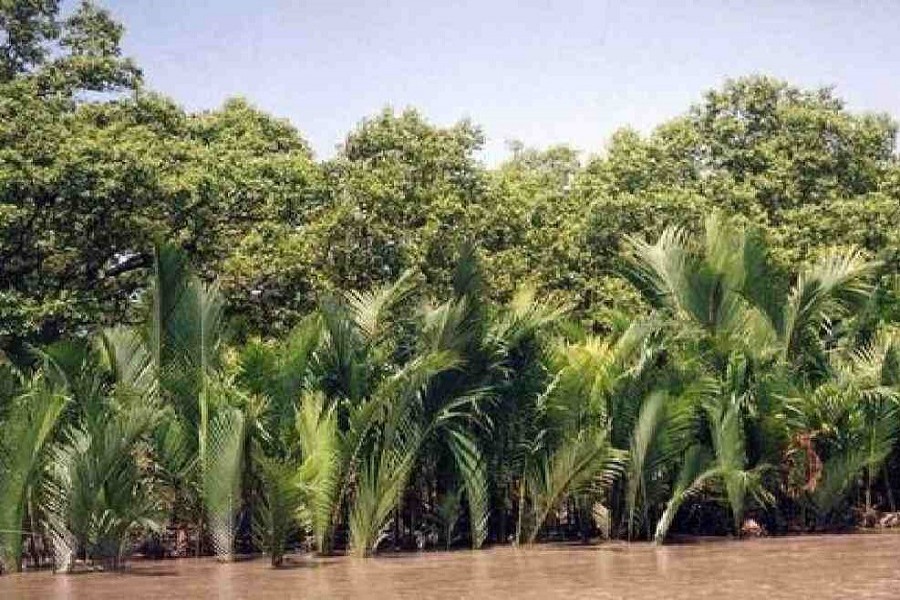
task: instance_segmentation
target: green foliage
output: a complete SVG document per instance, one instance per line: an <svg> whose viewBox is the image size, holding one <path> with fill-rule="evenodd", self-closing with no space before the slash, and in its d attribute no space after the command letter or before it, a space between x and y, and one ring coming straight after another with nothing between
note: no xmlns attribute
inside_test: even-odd
<svg viewBox="0 0 900 600"><path fill-rule="evenodd" d="M659 544L663 542L681 506L688 500L699 495L702 491L705 484L715 475L715 471L709 467L710 459L707 449L697 444L689 449L682 464L675 482L671 496L662 515L657 524L654 537L655 541Z"/></svg>
<svg viewBox="0 0 900 600"><path fill-rule="evenodd" d="M349 524L352 550L363 557L376 550L381 538L382 531L391 511L395 508L406 485L411 471L414 467L419 451L433 424L422 417L421 394L437 375L456 366L457 360L451 353L439 352L418 357L378 387L369 402L374 404L374 409L369 413L374 422L365 424L365 429L371 433L370 440L357 461L358 479L350 510Z"/></svg>
<svg viewBox="0 0 900 600"><path fill-rule="evenodd" d="M540 451L532 461L525 476L525 487L532 505L531 525L522 531L528 543L534 542L550 511L559 505L566 495L585 493L593 485L609 485L621 469L622 456L612 450L604 433L587 430L568 435L551 451Z"/></svg>
<svg viewBox="0 0 900 600"><path fill-rule="evenodd" d="M24 522L29 499L36 495L49 441L65 406L66 397L54 389L44 378L37 377L28 383L22 393L13 399L0 425L0 529L0 565L4 571L18 571L21 565L23 532L37 534Z"/></svg>
<svg viewBox="0 0 900 600"><path fill-rule="evenodd" d="M485 459L475 440L470 435L458 430L451 433L451 448L463 485L460 489L446 492L445 502L440 506L444 508L440 511L445 529L445 537L448 547L452 541L452 534L455 523L447 514L455 514L460 492L464 489L469 510L469 519L471 544L474 549L481 548L487 537L490 502Z"/></svg>
<svg viewBox="0 0 900 600"><path fill-rule="evenodd" d="M302 397L297 418L297 430L300 440L303 459L299 472L302 484L304 502L301 508L311 525L316 549L323 554L331 549L331 535L340 500L341 466L347 462L341 456L342 449L345 453L349 449L342 445L334 407L327 408L324 396L320 393L307 393Z"/></svg>
<svg viewBox="0 0 900 600"><path fill-rule="evenodd" d="M38 31L43 13L54 30L69 28L70 61L44 61L34 73L21 71L0 88L4 166L0 173L0 245L4 347L15 347L19 340L50 340L96 324L134 318L132 294L142 289L155 241L166 238L189 250L203 275L220 274L227 310L242 333L285 334L327 294L371 289L416 268L428 295L439 296L450 287L456 246L467 240L480 246L492 300L507 300L524 280L574 306L577 317L606 332L615 310L638 311L643 303L621 276L621 249L629 235L658 236L668 226L692 227L713 209L725 210L758 227L770 242L774 271L817 257L830 246L858 246L865 254L895 261L897 208L895 124L885 116L851 114L830 90L805 91L769 78L753 77L728 82L684 114L644 137L627 128L613 135L606 153L580 162L577 151L563 146L540 151L515 147L511 159L490 170L476 160L483 136L470 122L437 128L415 111L385 111L359 124L334 160L317 163L297 130L238 99L227 101L220 110L190 115L165 99L145 92L88 101L73 92L78 89L122 89L136 86L117 48L122 31L95 7L84 8L66 25L58 23L50 4L28 28ZM34 80L41 71L64 71L67 93L46 96ZM84 65L94 65L100 71L80 73Z"/></svg>
<svg viewBox="0 0 900 600"><path fill-rule="evenodd" d="M200 444L201 488L214 552L221 559L229 559L234 551L235 517L241 507L241 485L245 446L245 415L239 408L229 403L231 393L226 384L217 384L204 393L201 402L212 404L208 410L208 424L200 429Z"/></svg>
<svg viewBox="0 0 900 600"><path fill-rule="evenodd" d="M261 481L261 494L255 510L254 521L254 530L256 542L261 549L270 555L272 565L276 567L283 563L286 542L291 533L297 530L298 512L302 505L302 489L299 479L300 469L296 463L288 459L275 459L259 455L255 458Z"/></svg>
<svg viewBox="0 0 900 600"><path fill-rule="evenodd" d="M687 393L681 398L671 398L660 390L652 393L644 400L632 434L626 471L627 489L626 504L629 538L633 537L635 525L650 523L649 509L666 497L669 472L681 461L685 450L684 446L694 432L690 431L690 419L691 399ZM637 514L640 507L642 514Z"/></svg>
<svg viewBox="0 0 900 600"><path fill-rule="evenodd" d="M858 491L869 513L894 494L900 373L898 257L900 190L895 124L888 116L851 113L831 90L804 90L764 76L731 80L646 136L626 128L612 135L604 154L585 158L566 145L536 151L513 143L509 160L490 168L478 161L483 133L469 121L438 127L414 110L385 110L359 123L331 161L318 161L296 128L236 98L209 112L191 113L143 88L139 68L121 54L122 29L105 10L86 2L62 19L56 0L0 4L0 547L4 571L20 568L24 535L45 535L65 570L85 558L119 566L132 539L156 530L166 515L180 527L190 523L220 557L230 557L251 513L256 542L278 565L292 536L310 535L320 553L334 551L347 530L352 552L370 555L389 534L397 547L422 538L419 515L439 520L444 544L466 536L473 547L509 539L508 524L517 522L517 539L536 540L575 506L585 535L592 533L591 513L608 515L608 534L663 541L690 505L719 503L731 518L720 530L740 531L744 515L799 508L823 526L846 518Z"/></svg>
<svg viewBox="0 0 900 600"><path fill-rule="evenodd" d="M155 425L160 414L155 406L136 402L129 406L104 406L104 414L88 414L82 423L66 430L50 457L42 502L46 508L47 527L53 542L57 570L68 571L76 554L80 549L90 559L100 559L116 569L127 555L131 535L136 531L158 531L161 527L161 513L158 496L151 477L139 464L143 438Z"/></svg>
<svg viewBox="0 0 900 600"><path fill-rule="evenodd" d="M569 308L525 285L504 304L489 302L480 254L464 245L451 276L449 299L414 307L408 300L423 292L410 272L391 283L325 300L281 341L250 340L236 348L227 340L220 288L202 282L178 249L158 247L142 327L108 329L90 340L64 340L37 351L36 382L21 393L23 379L10 370L2 427L25 447L4 446L4 493L12 499L4 522L33 522L52 543L59 570L73 569L80 557L119 567L134 537L156 532L166 511L204 523L217 557L232 557L241 514L252 515L253 541L281 565L289 539L309 533L319 552L332 552L338 528L347 527L350 551L368 557L392 534L424 536L407 528L407 511L426 509L446 546L454 542L464 509L473 548L504 534L500 523L515 515L517 540L533 542L556 523L562 507L580 512L586 534L592 530L591 514L608 514L607 534L665 539L686 504L715 501L727 508L731 531L740 532L746 511L764 511L786 499L811 509L823 525L841 518L854 489L865 490L868 510L898 436L898 347L896 332L878 320L875 266L853 251L833 252L792 279L772 267L764 237L757 229L716 214L707 219L703 236L670 227L653 244L629 237L628 275L654 312L640 319L613 322L614 335L588 335L563 322ZM6 569L18 566L23 535L11 527L4 539ZM779 463L788 478L782 487L771 477ZM21 400L42 389L45 403Z"/></svg>
<svg viewBox="0 0 900 600"><path fill-rule="evenodd" d="M456 489L452 489L447 491L438 503L433 517L437 522L441 530L441 536L445 543L445 548L449 550L455 538L455 530L457 522L460 518L462 505L461 498L461 491Z"/></svg>
<svg viewBox="0 0 900 600"><path fill-rule="evenodd" d="M683 467L666 509L657 526L655 539L662 542L683 500L717 484L731 512L735 532L739 532L749 497L761 508L775 501L765 486L763 474L771 467L764 459L776 457L785 437L777 424L782 407L773 398L772 389L802 386L835 376L827 358L828 346L835 343L834 335L828 333L829 325L852 316L872 297L871 280L877 266L861 258L857 251L835 251L800 273L788 290L771 268L761 233L714 215L706 220L704 237L688 235L683 229L667 228L654 245L631 238L630 274L651 305L658 307L670 320L668 326L681 336L685 362L692 361L711 384L703 399L693 407L697 418L707 422L709 446ZM652 404L642 414L632 444L632 463L640 467L655 434L659 409ZM843 461L826 489L828 498L840 497L853 473L858 473L865 463ZM881 456L893 443L889 436L870 454ZM629 493L629 505L634 507L635 487ZM747 438L755 440L755 451L748 450Z"/></svg>

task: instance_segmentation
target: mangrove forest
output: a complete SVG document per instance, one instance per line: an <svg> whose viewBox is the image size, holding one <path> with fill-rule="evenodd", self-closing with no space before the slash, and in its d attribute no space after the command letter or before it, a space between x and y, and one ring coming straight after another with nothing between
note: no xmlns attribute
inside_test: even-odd
<svg viewBox="0 0 900 600"><path fill-rule="evenodd" d="M555 541L668 542L705 536L739 538L900 527L900 163L896 150L897 123L888 115L852 112L832 89L805 89L761 74L727 81L651 132L619 129L601 154L585 156L566 145L534 150L512 142L508 159L490 167L479 157L485 135L470 120L439 127L413 109L383 111L360 121L330 159L318 160L296 127L237 98L215 110L191 112L146 86L139 66L120 51L123 28L106 10L88 1L63 18L56 1L0 3L0 330L0 574L45 567L56 572L121 569L130 558L214 556L224 561L262 553L277 568L293 553L372 555L469 548L485 553Z"/></svg>

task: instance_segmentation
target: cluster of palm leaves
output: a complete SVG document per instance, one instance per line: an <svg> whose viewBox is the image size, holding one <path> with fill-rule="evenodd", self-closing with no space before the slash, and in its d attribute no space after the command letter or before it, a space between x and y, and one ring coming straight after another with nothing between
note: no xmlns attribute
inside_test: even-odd
<svg viewBox="0 0 900 600"><path fill-rule="evenodd" d="M674 386L666 386L671 399L661 403L651 395L644 400L632 439L629 514L644 496L640 523L661 542L683 506L694 499L716 497L731 514L736 534L748 508L782 510L789 504L827 520L866 474L869 493L897 438L898 381L895 376L898 347L888 325L873 318L872 305L879 266L854 250L831 252L790 279L773 267L760 234L714 214L706 221L703 235L694 237L670 228L654 244L631 239L630 256L632 278L665 321L667 349L672 353L669 363L675 370ZM653 496L668 497L663 512L655 516ZM890 492L890 481L881 481L882 488Z"/></svg>
<svg viewBox="0 0 900 600"><path fill-rule="evenodd" d="M555 531L665 540L671 528L695 510L716 506L737 534L747 513L772 514L795 510L820 526L838 521L862 494L868 512L893 495L888 469L899 433L900 337L877 315L879 265L852 251L834 252L791 277L773 266L758 233L714 215L699 236L670 228L655 243L629 239L627 272L648 303L647 314L609 324L609 333L595 336L570 321L567 309L524 287L506 303L489 302L476 251L463 247L444 301L423 297L411 272L378 289L326 298L283 339L230 341L218 285L203 283L190 269L186 256L169 246L158 249L143 323L36 349L28 365L0 364L0 564L5 571L20 569L24 555L52 554L56 569L67 570L84 561L117 567L135 546L174 524L192 526L199 547L227 560L240 549L265 551L278 566L290 548L303 544L325 554L343 547L363 557L388 547L532 541Z"/></svg>

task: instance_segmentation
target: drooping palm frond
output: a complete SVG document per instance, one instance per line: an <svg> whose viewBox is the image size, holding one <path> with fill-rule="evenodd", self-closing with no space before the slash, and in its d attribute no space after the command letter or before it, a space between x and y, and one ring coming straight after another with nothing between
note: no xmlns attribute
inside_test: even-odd
<svg viewBox="0 0 900 600"><path fill-rule="evenodd" d="M757 231L745 229L715 213L706 220L703 237L695 241L681 229L667 228L654 245L634 238L629 238L628 260L631 268L626 272L650 302L666 310L678 319L696 324L721 344L744 346L752 351L760 352L771 345L782 320L783 313L777 274L769 264L765 245Z"/></svg>
<svg viewBox="0 0 900 600"><path fill-rule="evenodd" d="M481 451L474 439L464 431L459 429L455 429L450 432L450 447L459 473L462 480L468 506L471 544L474 549L481 548L487 536L487 528L490 508L489 503L489 494L485 461Z"/></svg>
<svg viewBox="0 0 900 600"><path fill-rule="evenodd" d="M785 314L785 276L770 262L768 245L758 229L751 228L742 230L741 254L742 258L742 280L738 291L749 303L756 310L765 317L767 328L775 332L782 331Z"/></svg>
<svg viewBox="0 0 900 600"><path fill-rule="evenodd" d="M5 571L16 571L20 569L24 534L33 532L25 532L26 499L38 481L47 446L56 427L66 403L66 397L51 387L46 380L38 376L27 383L24 391L12 401L5 417L0 423L0 568Z"/></svg>
<svg viewBox="0 0 900 600"><path fill-rule="evenodd" d="M666 228L655 243L651 244L637 237L627 237L627 251L626 256L631 266L627 273L653 306L677 312L686 310L684 296L694 266L687 231L677 228Z"/></svg>
<svg viewBox="0 0 900 600"><path fill-rule="evenodd" d="M155 398L158 392L158 379L152 356L139 332L123 327L104 330L97 339L102 350L101 362L110 372L118 394L147 401Z"/></svg>
<svg viewBox="0 0 900 600"><path fill-rule="evenodd" d="M357 480L350 512L349 522L352 552L361 556L367 556L374 552L381 540L383 529L391 512L395 508L413 467L420 447L425 435L419 412L412 399L399 398L387 409L388 413L381 422L382 430L376 438L370 451L362 457L357 469Z"/></svg>
<svg viewBox="0 0 900 600"><path fill-rule="evenodd" d="M805 487L813 506L820 518L827 518L846 501L851 490L861 483L866 492L867 510L873 480L900 436L900 397L896 389L882 384L880 362L876 353L853 354L847 361L834 365L836 376L805 394L790 400L785 406L788 423L793 431L812 440L816 457L821 456L824 460L815 476Z"/></svg>
<svg viewBox="0 0 900 600"><path fill-rule="evenodd" d="M72 402L67 405L65 421L70 422L80 418L97 420L103 415L110 379L99 358L95 345L88 340L63 340L39 349L33 349L34 353L40 360L40 371L50 384L71 398Z"/></svg>
<svg viewBox="0 0 900 600"><path fill-rule="evenodd" d="M464 298L456 300L450 300L436 307L425 310L423 316L423 322L420 342L423 348L432 351L451 351L463 353L477 336L477 332L473 327L479 324L471 322L468 301Z"/></svg>
<svg viewBox="0 0 900 600"><path fill-rule="evenodd" d="M412 418L406 418L395 425L396 432L392 439L392 446L380 452L370 454L362 459L357 472L358 477L349 516L351 551L358 556L368 556L375 552L382 538L383 530L403 491L414 464L418 448L423 437L420 425Z"/></svg>
<svg viewBox="0 0 900 600"><path fill-rule="evenodd" d="M303 320L290 332L285 340L277 343L252 340L241 349L238 360L239 366L236 382L251 394L266 398L267 408L263 417L265 428L273 439L268 453L289 454L291 447L296 446L294 425L297 417L297 402L305 389L315 387L318 379L316 353L322 341L323 329L320 315L313 314Z"/></svg>
<svg viewBox="0 0 900 600"><path fill-rule="evenodd" d="M717 475L718 471L716 467L712 465L712 459L707 449L700 445L694 445L687 452L683 461L670 498L662 515L657 524L654 539L657 544L663 543L674 520L681 506L690 498L700 493L708 482Z"/></svg>
<svg viewBox="0 0 900 600"><path fill-rule="evenodd" d="M354 291L348 292L345 296L345 301L351 316L357 328L370 343L376 344L381 341L386 333L386 325L392 310L412 293L415 289L412 281L414 272L408 269L401 276L391 283L367 292Z"/></svg>
<svg viewBox="0 0 900 600"><path fill-rule="evenodd" d="M743 475L746 464L744 436L739 407L730 403L725 406L706 406L715 460L720 475L724 480L724 487L735 525L735 532L739 531L743 515L747 492L746 479Z"/></svg>
<svg viewBox="0 0 900 600"><path fill-rule="evenodd" d="M198 399L209 378L219 365L224 332L224 299L217 283L204 284L193 273L184 254L174 246L164 245L156 249L153 276L151 282L151 307L147 330L148 345L158 372L160 391L182 420L196 427L200 419Z"/></svg>
<svg viewBox="0 0 900 600"><path fill-rule="evenodd" d="M642 491L646 494L647 485L645 467L651 472L659 439L663 433L665 418L665 394L657 392L648 397L643 404L632 436L626 472L628 485L627 489L626 504L628 515L628 538L632 539L639 497Z"/></svg>
<svg viewBox="0 0 900 600"><path fill-rule="evenodd" d="M366 396L369 390L370 376L375 360L371 353L372 349L366 342L365 338L357 327L348 308L345 304L329 298L320 303L319 309L324 329L323 347L321 356L322 368L327 375L324 383L330 396L346 398L355 403Z"/></svg>
<svg viewBox="0 0 900 600"><path fill-rule="evenodd" d="M706 405L707 418L709 423L717 478L722 482L727 502L731 511L735 532L739 534L749 495L762 504L769 504L773 499L762 483L761 474L767 465L758 465L752 469L748 469L745 436L740 405L729 400L720 398L718 402L711 402Z"/></svg>
<svg viewBox="0 0 900 600"><path fill-rule="evenodd" d="M426 388L437 375L455 367L458 363L456 356L448 352L433 352L416 358L396 374L381 383L369 403L374 403L372 410L366 412L368 422L357 425L365 433L359 438L362 443L358 446L363 452L354 461L357 478L350 510L351 547L354 553L365 556L375 551L381 539L382 531L392 510L396 505L417 459L419 450L436 423L424 420L421 397Z"/></svg>
<svg viewBox="0 0 900 600"><path fill-rule="evenodd" d="M497 318L492 319L488 335L491 339L498 340L505 349L514 349L524 340L532 336L537 332L547 330L558 324L570 311L571 307L565 304L551 300L540 300L537 296L537 288L532 285L523 285L516 290L511 300Z"/></svg>
<svg viewBox="0 0 900 600"><path fill-rule="evenodd" d="M627 483L626 494L626 507L628 518L629 539L633 536L638 519L648 527L653 526L649 521L648 510L667 490L666 482L672 469L681 459L691 436L693 400L692 389L679 398L673 398L661 391L655 391L644 400L632 434L625 474ZM643 511L638 514L639 506Z"/></svg>
<svg viewBox="0 0 900 600"><path fill-rule="evenodd" d="M630 435L636 412L632 415L621 414L628 407L620 404L618 392L625 383L638 380L652 362L655 350L648 342L658 329L654 320L641 320L633 322L615 341L591 335L578 344L564 344L557 346L553 360L556 376L542 396L549 415L557 428L576 430L588 424L610 427L611 443L626 447L625 435Z"/></svg>
<svg viewBox="0 0 900 600"><path fill-rule="evenodd" d="M81 391L80 387L86 379L90 377L93 357L92 353L93 349L89 341L84 339L65 339L57 341L42 348L34 348L33 352L40 360L42 369L48 379L58 387L64 387L76 393Z"/></svg>
<svg viewBox="0 0 900 600"><path fill-rule="evenodd" d="M869 509L869 493L874 477L896 444L900 433L900 397L895 390L879 386L865 390L859 390L849 386L840 391L846 413L835 424L840 430L835 430L817 440L828 454L823 466L821 479L812 494L812 501L821 516L827 516L845 500L849 491L863 474L867 475L864 487L866 491L866 509Z"/></svg>
<svg viewBox="0 0 900 600"><path fill-rule="evenodd" d="M656 528L654 538L657 543L663 542L682 504L689 499L715 486L724 493L724 499L732 515L734 531L739 533L749 498L764 507L775 500L765 486L762 475L768 467L764 463L748 469L741 404L733 398L726 395L711 396L707 393L702 403L709 429L709 437L712 443L712 451L700 444L693 445L686 453L669 500Z"/></svg>
<svg viewBox="0 0 900 600"><path fill-rule="evenodd" d="M600 484L605 488L621 473L624 462L624 453L613 449L602 431L583 430L564 438L557 447L540 452L532 462L526 477L526 489L532 505L532 519L524 535L529 543L534 542L551 510L558 505L566 495L578 493L591 484Z"/></svg>
<svg viewBox="0 0 900 600"><path fill-rule="evenodd" d="M870 280L878 264L864 259L859 251L852 250L843 252L834 251L816 264L800 273L789 295L786 305L783 329L780 333L784 356L788 361L795 362L805 355L819 356L823 352L820 343L820 328L826 323L845 314L848 309L865 301L874 289Z"/></svg>
<svg viewBox="0 0 900 600"><path fill-rule="evenodd" d="M198 492L210 527L214 550L220 558L229 557L233 551L233 518L240 505L240 486L247 426L241 407L250 405L248 401L233 398L238 394L230 382L222 381L220 373L224 335L224 299L217 283L204 284L193 272L184 253L174 246L164 245L156 249L150 289L150 308L146 336L157 374L160 398L175 414L157 433L157 442L168 473L179 485L180 493Z"/></svg>
<svg viewBox="0 0 900 600"><path fill-rule="evenodd" d="M896 332L885 329L877 332L868 343L851 345L846 354L831 352L831 370L834 377L843 381L853 380L856 385L864 388L893 387L900 385L900 335Z"/></svg>

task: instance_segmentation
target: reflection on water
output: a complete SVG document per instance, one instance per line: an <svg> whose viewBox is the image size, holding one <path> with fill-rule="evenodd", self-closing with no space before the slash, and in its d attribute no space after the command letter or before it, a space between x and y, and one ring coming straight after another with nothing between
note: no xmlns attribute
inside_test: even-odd
<svg viewBox="0 0 900 600"><path fill-rule="evenodd" d="M62 576L43 572L0 577L0 598L88 598L92 599L185 598L486 598L566 598L699 599L704 598L753 599L900 598L900 535L884 534L768 539L737 542L714 541L657 548L647 544L610 543L592 547L549 545L526 549L498 548L479 551L386 556L368 560L348 558L296 558L284 569L272 570L265 559L221 565L213 560L136 561L122 574L96 573Z"/></svg>

